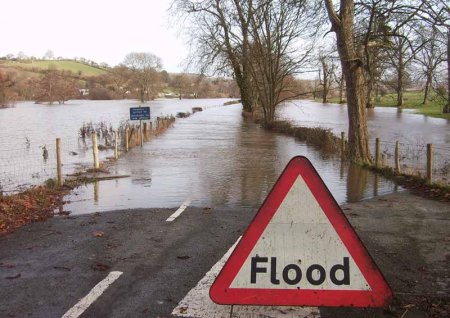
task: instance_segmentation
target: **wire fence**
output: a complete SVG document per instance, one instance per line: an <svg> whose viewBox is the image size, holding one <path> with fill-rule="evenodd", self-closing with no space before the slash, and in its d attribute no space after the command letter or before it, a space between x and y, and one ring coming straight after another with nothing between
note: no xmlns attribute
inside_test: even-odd
<svg viewBox="0 0 450 318"><path fill-rule="evenodd" d="M61 171L62 179L75 173L95 167L93 145L93 135L95 134L98 144L98 158L99 162L111 159L116 159L121 154L134 147L141 145L141 138L142 143L163 132L176 120L173 116L168 117L159 117L151 121L144 122L142 126L125 121L119 127L115 129L102 123L93 124L89 123L80 128L79 138L69 140L61 139L59 153L61 160ZM58 178L56 137L53 143L42 146L33 145L29 142L14 149L0 149L0 195L20 192L32 186L41 184L50 179L54 180Z"/></svg>
<svg viewBox="0 0 450 318"><path fill-rule="evenodd" d="M142 126L125 121L115 129L102 123L94 124L90 123L83 125L78 133L79 138L68 140L61 140L60 150L62 178L66 177L72 174L95 166L92 136L95 134L98 141L98 161L103 161L114 158L134 147L142 143L163 132L176 120L173 116L156 118L152 121L144 122ZM47 180L57 178L57 160L56 141L51 144L43 146L32 145L28 143L13 149L0 149L0 194L4 194L19 192L31 186L41 184ZM393 140L387 141L379 140L380 164L384 167L389 167L405 174L427 178L430 170L432 174L432 181L444 184L450 184L450 148L442 145L432 145L432 154L430 158L427 149L427 144L422 142L408 143ZM375 139L370 142L372 153L376 155L376 144Z"/></svg>
<svg viewBox="0 0 450 318"><path fill-rule="evenodd" d="M413 143L407 143L400 141L384 141L380 140L380 164L384 167L389 167L403 174L426 178L431 177L433 183L450 184L450 147L446 147L441 145L434 145L421 142ZM372 154L376 155L376 142L374 138L371 143ZM431 154L428 150L428 144L430 148ZM429 170L432 175L428 176ZM374 161L377 159L374 156ZM396 152L398 153L396 157Z"/></svg>

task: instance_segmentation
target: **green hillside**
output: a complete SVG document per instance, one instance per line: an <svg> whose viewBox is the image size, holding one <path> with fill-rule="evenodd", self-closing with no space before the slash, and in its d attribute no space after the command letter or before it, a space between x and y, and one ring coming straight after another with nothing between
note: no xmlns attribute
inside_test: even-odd
<svg viewBox="0 0 450 318"><path fill-rule="evenodd" d="M0 61L0 67L3 65L8 67L24 69L29 70L36 70L54 68L58 70L66 70L84 76L95 76L104 74L106 71L102 69L98 68L72 60L36 60L32 61L28 60L26 61Z"/></svg>

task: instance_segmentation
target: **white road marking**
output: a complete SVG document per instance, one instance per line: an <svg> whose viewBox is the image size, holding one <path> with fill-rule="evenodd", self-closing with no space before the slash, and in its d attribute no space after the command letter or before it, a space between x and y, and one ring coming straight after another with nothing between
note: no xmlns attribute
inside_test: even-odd
<svg viewBox="0 0 450 318"><path fill-rule="evenodd" d="M177 217L181 215L182 212L188 207L191 202L191 200L187 200L169 217L166 221L166 222L170 222L174 221Z"/></svg>
<svg viewBox="0 0 450 318"><path fill-rule="evenodd" d="M191 289L188 293L174 309L172 315L181 317L212 318L226 318L230 317L231 305L220 305L213 303L209 296L209 290L212 284L227 260L236 246L240 239L239 239L216 264L206 274L193 289ZM320 318L320 313L318 307L288 307L274 306L270 307L262 306L240 306L233 307L233 318L242 317L258 317L275 318L279 317L290 318L298 317L311 318Z"/></svg>
<svg viewBox="0 0 450 318"><path fill-rule="evenodd" d="M118 271L110 272L108 276L97 284L90 292L75 305L62 316L62 318L76 318L80 316L88 307L100 297L107 288L123 274L123 272Z"/></svg>

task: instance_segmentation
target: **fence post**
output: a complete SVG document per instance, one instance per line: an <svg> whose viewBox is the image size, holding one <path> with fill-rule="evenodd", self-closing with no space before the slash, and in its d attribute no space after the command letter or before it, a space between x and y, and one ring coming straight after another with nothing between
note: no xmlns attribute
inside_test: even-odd
<svg viewBox="0 0 450 318"><path fill-rule="evenodd" d="M381 162L380 153L380 139L378 138L376 138L376 142L375 157L375 164L377 168L380 168L380 162L381 164L380 160Z"/></svg>
<svg viewBox="0 0 450 318"><path fill-rule="evenodd" d="M431 144L427 144L427 183L430 184L432 183L432 178L433 178L432 174L433 166L433 145Z"/></svg>
<svg viewBox="0 0 450 318"><path fill-rule="evenodd" d="M345 151L345 132L341 132L341 156L344 157Z"/></svg>
<svg viewBox="0 0 450 318"><path fill-rule="evenodd" d="M114 147L114 157L116 161L118 158L118 131L116 131L118 130L114 131L115 142Z"/></svg>
<svg viewBox="0 0 450 318"><path fill-rule="evenodd" d="M58 186L62 186L63 184L62 171L61 152L61 140L60 138L56 138L56 152L57 170L57 182Z"/></svg>
<svg viewBox="0 0 450 318"><path fill-rule="evenodd" d="M147 140L148 136L148 124L149 123L145 122L143 128L144 126L143 130L144 128L144 140Z"/></svg>
<svg viewBox="0 0 450 318"><path fill-rule="evenodd" d="M143 128L142 120L140 120L140 124L139 128L140 134L140 146L142 149L144 141Z"/></svg>
<svg viewBox="0 0 450 318"><path fill-rule="evenodd" d="M125 132L125 151L128 152L129 148L129 129L130 128L126 127Z"/></svg>
<svg viewBox="0 0 450 318"><path fill-rule="evenodd" d="M399 146L399 142L397 139L395 149L395 171L398 173L400 173L400 159Z"/></svg>
<svg viewBox="0 0 450 318"><path fill-rule="evenodd" d="M93 150L94 167L95 169L99 169L99 164L98 147L97 136L95 132L94 132L92 136Z"/></svg>

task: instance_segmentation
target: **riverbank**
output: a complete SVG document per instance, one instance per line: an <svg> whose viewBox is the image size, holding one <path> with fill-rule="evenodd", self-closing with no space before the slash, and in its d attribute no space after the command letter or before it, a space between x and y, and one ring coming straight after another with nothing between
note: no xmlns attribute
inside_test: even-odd
<svg viewBox="0 0 450 318"><path fill-rule="evenodd" d="M46 220L54 215L56 209L64 204L64 196L69 192L68 188L57 187L53 185L48 184L31 188L21 193L7 196L0 196L0 236L10 233L23 226L33 222L45 221Z"/></svg>
<svg viewBox="0 0 450 318"><path fill-rule="evenodd" d="M276 120L268 124L264 124L262 117L248 112L243 112L242 115L245 119L254 121L259 124L266 130L290 136L313 147L321 153L324 157L331 156L339 156L341 160L345 162L346 156L347 140L343 140L335 135L331 130L320 127L307 127L297 126L286 120ZM394 168L387 166L376 166L374 161L373 164L363 165L363 168L368 169L375 173L379 174L401 186L410 190L417 195L436 200L445 201L450 201L450 186L447 181L428 182L425 176L419 174L413 169L409 169L410 174L397 172Z"/></svg>
<svg viewBox="0 0 450 318"><path fill-rule="evenodd" d="M37 317L61 316L112 270L124 273L85 313L88 317L158 317L173 317L172 311L184 297L225 253L242 234L256 211L252 209L229 210L201 207L189 207L173 222L165 221L176 209L147 209L114 211L78 216L62 216L43 222L30 224L0 239L0 316L20 317L30 315ZM390 307L382 309L320 308L310 309L317 313L306 317L380 317L384 318L401 317L445 317L449 314L450 270L448 263L450 256L450 204L425 199L405 192L341 206L344 212L381 270L394 292L394 299ZM279 307L276 312L292 312L289 308ZM218 317L205 311L204 318ZM207 286L203 286L205 297L208 297ZM193 303L183 310L188 313Z"/></svg>

